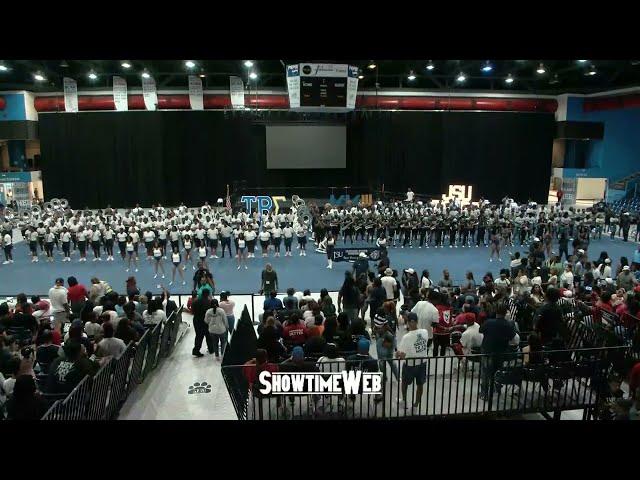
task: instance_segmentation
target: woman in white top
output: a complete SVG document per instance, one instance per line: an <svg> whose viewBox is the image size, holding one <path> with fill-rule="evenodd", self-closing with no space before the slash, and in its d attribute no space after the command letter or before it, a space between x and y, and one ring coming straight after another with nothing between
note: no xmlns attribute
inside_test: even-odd
<svg viewBox="0 0 640 480"><path fill-rule="evenodd" d="M82 226L78 230L76 237L80 256L79 262L86 262L86 245L87 235Z"/></svg>
<svg viewBox="0 0 640 480"><path fill-rule="evenodd" d="M153 247L152 251L154 262L154 273L155 271L154 279L158 277L158 270L162 271L162 279L166 278L165 277L165 272L163 262L163 254L162 249L159 244L158 240L156 240Z"/></svg>
<svg viewBox="0 0 640 480"><path fill-rule="evenodd" d="M133 261L135 268L135 272L139 272L138 271L137 255L135 249L135 245L131 236L127 238L126 246L125 246L127 254L127 262L128 260L126 271L127 273L130 270L132 261Z"/></svg>
<svg viewBox="0 0 640 480"><path fill-rule="evenodd" d="M196 268L191 257L192 245L192 243L190 235L186 234L185 234L183 238L183 244L185 251L185 264L182 269L185 270L188 263L192 263L191 264L194 271Z"/></svg>
<svg viewBox="0 0 640 480"><path fill-rule="evenodd" d="M3 245L5 257L3 264L13 263L12 252L13 245L12 242L12 237L11 232L7 232L3 238Z"/></svg>
<svg viewBox="0 0 640 480"><path fill-rule="evenodd" d="M55 240L55 235L51 231L50 227L47 227L44 240L45 250L47 257L47 262L54 262L53 253L53 248Z"/></svg>
<svg viewBox="0 0 640 480"><path fill-rule="evenodd" d="M115 233L111 227L112 226L108 226L105 230L103 234L103 238L105 249L107 256L107 261L114 261L113 254L114 239Z"/></svg>
<svg viewBox="0 0 640 480"><path fill-rule="evenodd" d="M333 255L335 247L335 240L332 234L329 232L325 240L326 246L326 251L327 261L328 263L326 268L331 269L332 269L332 263Z"/></svg>
<svg viewBox="0 0 640 480"><path fill-rule="evenodd" d="M93 261L102 261L101 256L100 249L101 233L97 226L96 226L95 230L91 234L91 242L92 248L94 255Z"/></svg>
<svg viewBox="0 0 640 480"><path fill-rule="evenodd" d="M182 285L186 284L184 277L183 270L180 266L181 262L181 256L178 247L174 245L173 251L171 255L171 259L173 266L172 275L172 279L169 285L172 285L175 280L175 275L177 270L182 280Z"/></svg>
<svg viewBox="0 0 640 480"><path fill-rule="evenodd" d="M268 250L271 236L269 232L263 227L263 229L259 234L259 238L261 246L262 253L262 257L267 257L268 255Z"/></svg>
<svg viewBox="0 0 640 480"><path fill-rule="evenodd" d="M204 240L202 240L201 242L200 240L200 245L198 248L198 254L199 260L203 267L207 269L208 269L208 266L206 261L207 259L207 249L206 249Z"/></svg>
<svg viewBox="0 0 640 480"><path fill-rule="evenodd" d="M243 233L240 233L238 237L237 256L237 261L238 263L237 268L239 271L244 262L244 269L248 269L246 262L246 241Z"/></svg>
<svg viewBox="0 0 640 480"><path fill-rule="evenodd" d="M292 256L291 248L293 237L293 229L288 222L282 230L283 235L284 239L285 249L285 256Z"/></svg>

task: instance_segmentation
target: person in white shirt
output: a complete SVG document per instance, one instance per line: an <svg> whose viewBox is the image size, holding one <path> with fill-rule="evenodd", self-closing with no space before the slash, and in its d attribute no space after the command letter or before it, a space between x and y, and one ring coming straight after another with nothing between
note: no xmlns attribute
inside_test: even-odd
<svg viewBox="0 0 640 480"><path fill-rule="evenodd" d="M245 267L243 268L248 269L246 262L246 240L243 233L240 233L237 240L237 261L238 263L237 268L239 271L243 263Z"/></svg>
<svg viewBox="0 0 640 480"><path fill-rule="evenodd" d="M135 268L135 272L138 272L137 254L135 248L135 244L131 236L129 236L126 243L125 248L127 253L127 257L128 262L126 272L130 272L129 271L131 267L131 263L133 262Z"/></svg>
<svg viewBox="0 0 640 480"><path fill-rule="evenodd" d="M78 246L78 249L80 253L80 257L79 262L86 262L87 233L84 229L84 227L79 227L76 237Z"/></svg>
<svg viewBox="0 0 640 480"><path fill-rule="evenodd" d="M165 271L163 261L162 249L159 244L159 240L156 240L152 251L154 262L154 279L158 278L158 270L160 270L162 275L162 279L166 278L165 277Z"/></svg>
<svg viewBox="0 0 640 480"><path fill-rule="evenodd" d="M475 320L473 323L467 325L467 327L461 336L460 340L463 350L464 355L471 355L473 352L473 350L479 351L481 347L483 338L483 334L479 332L480 326Z"/></svg>
<svg viewBox="0 0 640 480"><path fill-rule="evenodd" d="M96 227L91 233L91 242L92 248L94 255L93 261L102 261L101 257L100 248L101 234L100 230Z"/></svg>
<svg viewBox="0 0 640 480"><path fill-rule="evenodd" d="M573 291L574 285L574 276L572 270L572 266L571 264L567 264L565 268L565 271L561 274L560 279L560 286L565 286L565 284L569 286L566 287Z"/></svg>
<svg viewBox="0 0 640 480"><path fill-rule="evenodd" d="M193 270L197 269L196 268L191 255L192 250L193 246L190 234L185 234L183 238L183 244L185 252L185 263L183 266L183 270L187 269L186 268L188 263L191 263Z"/></svg>
<svg viewBox="0 0 640 480"><path fill-rule="evenodd" d="M61 235L62 248L64 257L63 262L71 262L70 256L70 252L71 242L72 237L71 232L66 228L68 227L63 227Z"/></svg>
<svg viewBox="0 0 640 480"><path fill-rule="evenodd" d="M111 322L109 321L102 324L103 335L103 339L97 344L95 356L100 360L101 364L104 364L112 358L117 359L123 354L126 349L126 346L123 340L114 337L114 333L115 329Z"/></svg>
<svg viewBox="0 0 640 480"><path fill-rule="evenodd" d="M299 248L300 248L300 256L306 256L307 233L306 229L304 225L300 225L296 230L297 239Z"/></svg>
<svg viewBox="0 0 640 480"><path fill-rule="evenodd" d="M172 275L172 279L169 285L172 285L175 280L175 275L177 270L182 280L182 284L185 285L186 283L183 272L183 268L180 268L181 262L181 256L178 247L174 247L171 255L171 259L173 266Z"/></svg>
<svg viewBox="0 0 640 480"><path fill-rule="evenodd" d="M124 229L124 228L121 227L116 235L116 240L117 238L120 254L123 261L123 262L127 260L126 259L127 251L126 253L127 234Z"/></svg>
<svg viewBox="0 0 640 480"><path fill-rule="evenodd" d="M107 261L114 261L113 254L114 238L115 234L111 226L107 226L103 234L103 239L107 256Z"/></svg>
<svg viewBox="0 0 640 480"><path fill-rule="evenodd" d="M415 381L417 386L416 389L416 397L413 406L415 408L419 408L422 399L424 382L426 382L426 362L429 334L427 330L418 328L418 318L415 313L411 312L407 315L407 331L399 343L396 354L397 358L405 360L402 370L402 404L406 404L408 386Z"/></svg>
<svg viewBox="0 0 640 480"><path fill-rule="evenodd" d="M218 238L218 234L219 236L218 230L213 222L212 222L207 230L207 234L208 244L210 251L210 259L218 258L217 254Z"/></svg>
<svg viewBox="0 0 640 480"><path fill-rule="evenodd" d="M397 280L393 276L393 271L391 268L387 268L384 272L384 276L381 277L381 281L382 285L385 289L386 293L386 300L392 300L396 298L396 292L398 288Z"/></svg>
<svg viewBox="0 0 640 480"><path fill-rule="evenodd" d="M259 238L261 246L262 253L262 257L267 257L268 255L268 251L270 240L271 235L270 234L266 229L264 226L262 230L259 234Z"/></svg>
<svg viewBox="0 0 640 480"><path fill-rule="evenodd" d="M428 331L430 340L432 337L432 328L433 323L438 323L439 319L439 313L437 309L426 297L426 289L421 289L422 299L415 304L411 311L417 315L418 319L418 328L423 329Z"/></svg>
<svg viewBox="0 0 640 480"><path fill-rule="evenodd" d="M55 240L55 236L50 227L47 227L45 232L44 239L44 244L48 262L54 262L53 253L53 248Z"/></svg>
<svg viewBox="0 0 640 480"><path fill-rule="evenodd" d="M255 249L257 233L249 223L247 231L243 234L246 242L248 254L247 252L247 258L255 258Z"/></svg>
<svg viewBox="0 0 640 480"><path fill-rule="evenodd" d="M284 238L285 250L285 256L292 256L291 248L293 237L293 233L294 233L293 229L289 223L286 223L284 228L282 229L282 233Z"/></svg>
<svg viewBox="0 0 640 480"><path fill-rule="evenodd" d="M54 327L59 328L66 322L68 322L69 307L67 297L67 290L64 286L64 278L57 278L54 286L50 289L48 294L51 307L51 311L54 321Z"/></svg>
<svg viewBox="0 0 640 480"><path fill-rule="evenodd" d="M611 261L608 257L603 263L599 265L597 269L593 271L594 279L597 280L605 280L612 277L612 270L610 265Z"/></svg>
<svg viewBox="0 0 640 480"><path fill-rule="evenodd" d="M406 196L406 201L408 202L412 202L414 199L414 192L410 189L412 188L408 188L408 190Z"/></svg>

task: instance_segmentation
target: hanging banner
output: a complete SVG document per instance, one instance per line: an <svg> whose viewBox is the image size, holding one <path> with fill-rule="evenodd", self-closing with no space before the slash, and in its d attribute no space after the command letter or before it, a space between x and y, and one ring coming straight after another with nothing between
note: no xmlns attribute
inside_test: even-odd
<svg viewBox="0 0 640 480"><path fill-rule="evenodd" d="M203 97L203 91L202 82L199 77L191 74L188 78L189 88L189 99L192 110L204 110Z"/></svg>
<svg viewBox="0 0 640 480"><path fill-rule="evenodd" d="M377 247L349 248L341 248L335 247L333 253L333 261L338 262L346 261L349 262L354 262L359 259L361 253L365 253L367 261L379 261L381 257L381 248ZM319 248L315 250L320 253L327 253Z"/></svg>
<svg viewBox="0 0 640 480"><path fill-rule="evenodd" d="M237 109L244 109L245 105L244 92L244 86L243 82L241 78L236 76L229 76L230 84L230 96L231 100L232 108Z"/></svg>
<svg viewBox="0 0 640 480"><path fill-rule="evenodd" d="M144 101L146 109L150 111L155 111L158 103L155 80L151 77L149 78L142 78L143 96Z"/></svg>
<svg viewBox="0 0 640 480"><path fill-rule="evenodd" d="M63 79L64 95L65 111L78 113L78 103L77 84L75 80L71 78L65 77Z"/></svg>
<svg viewBox="0 0 640 480"><path fill-rule="evenodd" d="M346 108L355 109L356 103L357 92L358 84L358 68L354 66L349 66L348 69L347 85Z"/></svg>
<svg viewBox="0 0 640 480"><path fill-rule="evenodd" d="M116 111L128 111L128 98L126 78L115 76L113 78L113 95L115 107Z"/></svg>
<svg viewBox="0 0 640 480"><path fill-rule="evenodd" d="M287 65L287 84L289 99L290 108L300 108L300 69L298 64L293 65Z"/></svg>

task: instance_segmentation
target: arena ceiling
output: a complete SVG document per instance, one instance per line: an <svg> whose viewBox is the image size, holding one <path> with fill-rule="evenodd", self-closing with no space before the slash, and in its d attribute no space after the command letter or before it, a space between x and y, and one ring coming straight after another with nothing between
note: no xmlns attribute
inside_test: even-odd
<svg viewBox="0 0 640 480"><path fill-rule="evenodd" d="M188 65L186 60L0 60L0 90L27 90L39 92L62 91L62 77L68 76L77 80L80 90L111 88L111 76L118 75L126 77L130 87L139 87L142 73L146 71L155 78L158 89L185 89L188 74L201 75L205 89L228 88L228 76L233 75L240 76L253 87L261 89L286 89L285 65L305 62L328 63L346 63L359 66L361 73L359 88L365 90L405 88L469 92L488 91L554 95L564 93L578 93L585 94L617 89L640 86L640 60L364 60L308 59L252 60L253 66L247 67L244 60L193 60ZM248 79L251 71L258 75L252 80Z"/></svg>

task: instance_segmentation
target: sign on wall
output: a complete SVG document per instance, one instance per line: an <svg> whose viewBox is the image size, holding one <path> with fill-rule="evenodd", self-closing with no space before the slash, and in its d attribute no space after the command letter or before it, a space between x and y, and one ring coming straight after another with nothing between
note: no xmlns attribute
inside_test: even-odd
<svg viewBox="0 0 640 480"><path fill-rule="evenodd" d="M128 111L128 98L126 78L115 76L113 78L113 95L115 107L116 111Z"/></svg>
<svg viewBox="0 0 640 480"><path fill-rule="evenodd" d="M244 85L242 79L236 76L229 76L230 86L230 97L232 108L237 109L244 109L245 105L244 89Z"/></svg>
<svg viewBox="0 0 640 480"><path fill-rule="evenodd" d="M202 83L201 79L197 76L193 75L189 75L188 79L189 87L189 95L190 105L192 110L204 110L203 99L203 90Z"/></svg>
<svg viewBox="0 0 640 480"><path fill-rule="evenodd" d="M287 84L289 99L290 108L300 108L300 82L299 65L295 64L296 65L287 65Z"/></svg>
<svg viewBox="0 0 640 480"><path fill-rule="evenodd" d="M142 81L143 93L143 97L146 109L152 111L156 111L158 102L157 96L155 80L151 77L148 78L143 78Z"/></svg>
<svg viewBox="0 0 640 480"><path fill-rule="evenodd" d="M77 113L78 111L78 95L77 84L75 80L68 77L64 77L63 79L64 95L65 111Z"/></svg>

